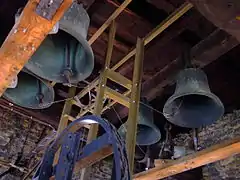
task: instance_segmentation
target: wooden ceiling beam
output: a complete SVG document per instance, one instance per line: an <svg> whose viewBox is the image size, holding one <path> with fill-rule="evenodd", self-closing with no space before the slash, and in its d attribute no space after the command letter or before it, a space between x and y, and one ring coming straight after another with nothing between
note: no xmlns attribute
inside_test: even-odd
<svg viewBox="0 0 240 180"><path fill-rule="evenodd" d="M217 29L206 38L192 48L191 53L191 54L193 58L193 64L194 64L202 68L214 61L230 50L235 47L240 43L237 39L225 32L221 30ZM178 57L177 59L173 61L162 69L162 70L158 72L150 79L145 83L143 85L142 95L148 97L149 101L153 99L160 94L159 94L166 85L173 83L174 79L173 77L177 72L183 68L183 64ZM151 89L148 88L151 87Z"/></svg>
<svg viewBox="0 0 240 180"><path fill-rule="evenodd" d="M169 14L175 10L175 8L172 4L165 0L147 0L147 2L152 4L158 8L159 9L163 10Z"/></svg>
<svg viewBox="0 0 240 180"><path fill-rule="evenodd" d="M144 172L134 175L133 179L136 180L156 180L161 179L184 172L195 168L227 158L236 155L240 153L240 137L225 142L211 147L206 149L190 155L174 161L167 164L163 166L156 167Z"/></svg>
<svg viewBox="0 0 240 180"><path fill-rule="evenodd" d="M193 63L198 66L202 68L207 65L216 60L224 54L235 47L240 43L237 39L225 32L219 29L217 29L206 38L196 45L191 49L191 54L193 58ZM153 76L149 79L144 82L142 86L142 96L147 97L149 101L153 100L155 97L160 95L163 90L165 86L174 82L173 78L179 70L183 68L183 64L178 57L159 71ZM122 119L127 116L127 110L128 109L124 108L119 109L119 115ZM110 119L114 121L115 119L112 112Z"/></svg>
<svg viewBox="0 0 240 180"><path fill-rule="evenodd" d="M57 10L55 14L53 14L51 20L46 19L36 13L36 10L38 6L39 2L38 0L30 0L25 7L18 21L14 26L3 44L0 50L0 65L1 69L0 74L0 96L2 95L8 86L8 85L17 75L21 70L25 64L30 58L37 49L41 43L52 29L56 23L60 20L64 13L70 6L72 4L72 0L64 0L60 6Z"/></svg>

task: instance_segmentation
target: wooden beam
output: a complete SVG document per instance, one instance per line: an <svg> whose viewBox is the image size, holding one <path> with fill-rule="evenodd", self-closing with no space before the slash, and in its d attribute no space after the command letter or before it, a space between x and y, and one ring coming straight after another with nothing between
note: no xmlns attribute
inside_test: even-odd
<svg viewBox="0 0 240 180"><path fill-rule="evenodd" d="M134 180L150 180L148 179L155 180L162 179L173 175L193 169L201 166L221 160L240 153L240 137L237 138L214 146L213 146L209 148L188 156L184 157L180 159L165 165L165 166L161 167L157 167L141 173L134 175Z"/></svg>
<svg viewBox="0 0 240 180"><path fill-rule="evenodd" d="M17 75L39 46L41 43L52 29L56 23L62 17L64 13L69 7L72 3L72 0L64 0L60 7L57 11L52 20L50 21L38 15L35 11L39 1L37 0L30 0L25 7L18 21L14 26L3 44L0 50L0 65L1 69L0 74L0 96L2 95L8 86L8 85Z"/></svg>
<svg viewBox="0 0 240 180"><path fill-rule="evenodd" d="M212 62L216 60L221 56L226 53L233 48L240 44L240 43L237 39L225 32L219 29L218 29L213 32L206 38L200 42L191 49L191 54L193 58L193 64L197 65L202 68ZM164 67L149 79L144 82L142 86L142 95L150 100L150 101L156 97L161 95L163 88L169 84L173 83L174 79L174 75L181 69L183 68L183 64L178 57L172 61ZM124 110L123 108L118 111L120 117L123 118L127 116L128 112L126 108ZM114 121L114 116L113 119Z"/></svg>
<svg viewBox="0 0 240 180"><path fill-rule="evenodd" d="M226 53L230 50L235 47L240 43L237 39L225 32L219 29L217 29L206 38L196 45L191 49L191 54L193 58L193 64L194 64L202 68L212 62L216 60L221 56ZM168 84L172 83L174 79L173 77L182 67L183 69L183 65L179 58L176 59L170 63L160 71L156 73L153 77L144 83L143 86L142 92L144 96L148 97L149 100L151 100L157 96L161 92L163 87L164 87ZM151 87L151 89L148 88Z"/></svg>
<svg viewBox="0 0 240 180"><path fill-rule="evenodd" d="M144 38L144 45L146 45L150 42L160 34L172 24L181 17L193 7L191 3L185 2L187 3L185 3L175 11L167 18L161 23L152 31ZM133 56L136 54L136 48L130 52L122 59L115 65L110 69L115 70L116 70L126 62Z"/></svg>
<svg viewBox="0 0 240 180"><path fill-rule="evenodd" d="M81 169L89 167L99 161L109 156L113 153L112 147L111 146L108 146L104 147L100 150L91 154L92 155L88 156L87 157L82 159L75 163L74 172L78 173L80 169L81 171Z"/></svg>
<svg viewBox="0 0 240 180"><path fill-rule="evenodd" d="M125 9L132 0L125 0L115 11L106 21L98 30L89 40L88 42L91 46L96 40L104 31L112 22L112 21L116 19L121 12Z"/></svg>
<svg viewBox="0 0 240 180"><path fill-rule="evenodd" d="M69 120L67 116L66 115L66 114L70 114L71 112L72 107L72 103L70 99L68 100L66 100L64 105L62 113L58 127L57 133L57 137L68 125L68 120ZM69 88L68 97L74 97L76 92L76 87L71 87Z"/></svg>
<svg viewBox="0 0 240 180"><path fill-rule="evenodd" d="M107 72L108 79L109 79L117 83L130 90L132 87L132 81L125 77L119 73L109 69Z"/></svg>
<svg viewBox="0 0 240 180"><path fill-rule="evenodd" d="M106 87L105 90L105 97L108 98L109 98L124 106L128 108L130 107L130 99L122 94L108 87Z"/></svg>
<svg viewBox="0 0 240 180"><path fill-rule="evenodd" d="M165 11L170 14L170 13L174 11L175 7L169 2L166 0L159 0L161 1L157 0L148 0L146 1L152 4L157 7L157 8L162 10Z"/></svg>
<svg viewBox="0 0 240 180"><path fill-rule="evenodd" d="M141 91L141 84L143 69L144 49L144 43L143 39L138 38L137 40L136 49L136 54L134 64L134 68L132 84L131 95L131 100L129 109L129 113L127 123L126 144L129 161L129 164L131 176L133 172L134 166L135 148L136 144L137 126L138 122L140 97Z"/></svg>
<svg viewBox="0 0 240 180"><path fill-rule="evenodd" d="M167 28L182 16L192 8L192 4L186 2L169 16L168 18L161 23L147 35L144 39L144 45L146 45L149 43L160 34ZM110 69L114 71L116 70L122 65L126 62L132 57L136 54L136 48L131 51L122 59ZM99 81L99 78L96 78L92 83L77 95L80 98L87 94L90 88L92 89L92 88L96 87Z"/></svg>
<svg viewBox="0 0 240 180"><path fill-rule="evenodd" d="M64 115L69 114L71 113L72 105L72 104L71 100L66 100L64 105L62 113L58 127L56 137L61 134L61 133L68 125L68 117ZM74 96L76 92L76 87L70 87L69 89L68 96L70 97L74 97ZM54 164L57 164L59 157L60 153L60 149L55 153Z"/></svg>
<svg viewBox="0 0 240 180"><path fill-rule="evenodd" d="M112 23L110 29L108 45L106 57L105 68L102 73L101 76L99 83L98 91L97 92L97 96L95 104L94 114L98 116L100 116L102 111L103 106L104 94L106 86L107 80L107 71L104 70L110 69L109 68L113 50L114 43L116 31L116 25L115 21L112 21ZM90 142L97 137L97 130L98 132L97 124L93 124L89 131L88 142Z"/></svg>
<svg viewBox="0 0 240 180"><path fill-rule="evenodd" d="M110 27L109 37L105 65L103 72L101 73L101 77L99 81L98 91L97 92L97 96L95 104L94 114L98 116L100 116L103 108L104 93L105 91L107 80L107 71L109 68L112 56L113 49L114 45L116 30L116 25L115 20L111 20L112 23ZM94 140L97 136L98 130L98 124L92 124L89 130L87 139L87 143L89 143ZM87 169L83 169L81 172L81 179L86 179L89 173L90 169L89 168Z"/></svg>

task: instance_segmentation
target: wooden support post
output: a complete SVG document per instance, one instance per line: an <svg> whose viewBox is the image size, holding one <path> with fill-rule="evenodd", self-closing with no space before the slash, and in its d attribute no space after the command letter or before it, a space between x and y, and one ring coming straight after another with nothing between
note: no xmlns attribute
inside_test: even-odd
<svg viewBox="0 0 240 180"><path fill-rule="evenodd" d="M155 180L162 179L176 174L190 170L201 166L221 160L240 153L240 137L235 138L237 139L232 140L213 146L209 148L188 156L182 158L160 167L156 167L147 171L134 175L134 180L150 180L148 179Z"/></svg>
<svg viewBox="0 0 240 180"><path fill-rule="evenodd" d="M137 40L136 53L134 65L133 79L132 84L131 96L129 112L127 124L127 128L126 141L128 155L129 161L130 170L131 174L133 172L134 164L135 147L136 143L136 139L137 127L139 111L139 105L141 89L141 83L143 67L144 51L144 43L142 39L138 38Z"/></svg>
<svg viewBox="0 0 240 180"><path fill-rule="evenodd" d="M67 127L68 123L68 116L66 116L66 115L71 113L72 105L71 99L67 100L66 100L64 105L62 113L59 124L57 132L57 136L58 135ZM71 87L69 88L68 97L74 97L76 92L76 87Z"/></svg>
<svg viewBox="0 0 240 180"><path fill-rule="evenodd" d="M64 107L62 113L56 135L57 137L68 125L68 116L66 116L66 114L70 114L71 113L72 105L72 104L71 100L66 100L68 101L65 101ZM76 92L76 87L71 87L69 88L68 97L74 97ZM60 153L60 148L55 155L54 163L55 165L58 161Z"/></svg>
<svg viewBox="0 0 240 180"><path fill-rule="evenodd" d="M148 44L149 43L166 29L172 24L176 21L192 8L193 6L191 3L187 2L186 2L175 11L166 19L161 23L147 35L144 39L144 46ZM136 54L136 49L134 49L127 54L127 55L111 68L111 70L115 71L116 70L126 62L133 56ZM91 84L77 95L80 98L84 96L88 92L86 89L91 87L91 89L97 86L99 81L99 78L96 78ZM132 90L128 90L127 93L129 95L131 91ZM112 104L111 102L111 106L115 104L117 102L113 102Z"/></svg>
<svg viewBox="0 0 240 180"><path fill-rule="evenodd" d="M111 25L110 30L108 44L107 52L106 57L105 66L103 72L101 73L101 77L99 83L97 95L97 98L95 104L94 114L98 116L100 116L103 108L104 93L107 81L107 71L105 70L109 69L111 59L114 45L115 36L116 30L116 25L114 20ZM96 138L98 129L96 124L94 124L90 129L89 136L88 140L91 141Z"/></svg>
<svg viewBox="0 0 240 180"><path fill-rule="evenodd" d="M48 20L38 15L35 11L39 1L37 0L30 0L25 7L18 21L14 26L3 44L0 50L0 65L1 69L0 74L0 97L4 92L9 84L17 75L21 70L25 64L30 58L40 45L41 43L52 29L56 23L62 17L64 13L69 7L72 3L72 0L64 0L60 7L57 11L52 20Z"/></svg>
<svg viewBox="0 0 240 180"><path fill-rule="evenodd" d="M99 81L99 84L97 94L97 98L95 104L94 114L98 116L100 116L103 108L104 93L107 81L107 71L109 68L113 50L115 37L116 31L116 25L115 21L112 21L112 23L110 27L110 31L109 36L108 45L106 57L105 66L103 72L101 73L101 77ZM98 124L92 124L89 131L87 139L87 143L89 143L97 137L98 129ZM84 180L88 176L89 170L85 169L84 168L81 172L81 179ZM76 169L81 169L77 166L75 166Z"/></svg>
<svg viewBox="0 0 240 180"><path fill-rule="evenodd" d="M80 169L89 167L99 161L107 157L113 153L113 150L111 146L110 145L105 147L104 147L100 150L96 152L91 154L91 155L86 157L82 159L77 162L76 163L75 165L74 172L78 172Z"/></svg>

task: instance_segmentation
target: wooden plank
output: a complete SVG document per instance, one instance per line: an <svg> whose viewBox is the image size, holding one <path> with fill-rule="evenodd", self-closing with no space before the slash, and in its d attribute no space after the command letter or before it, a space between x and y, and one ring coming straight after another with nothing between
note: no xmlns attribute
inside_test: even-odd
<svg viewBox="0 0 240 180"><path fill-rule="evenodd" d="M211 147L207 149L203 150L191 155L187 156L175 161L165 165L164 167L157 167L141 173L134 175L134 180L150 180L148 179L154 180L161 179L183 172L202 166L211 163L221 160L240 153L240 137L237 137L236 139L225 142Z"/></svg>
<svg viewBox="0 0 240 180"><path fill-rule="evenodd" d="M143 39L138 38L137 41L136 49L136 53L134 65L133 79L133 83L131 93L131 99L127 124L126 143L128 156L129 160L130 171L131 175L133 173L134 165L135 150L136 142L137 127L139 112L139 106L141 90L141 84L143 69L144 49L144 43Z"/></svg>
<svg viewBox="0 0 240 180"><path fill-rule="evenodd" d="M124 106L129 108L130 106L130 99L122 94L121 94L118 92L110 88L106 87L105 90L105 97L109 98L123 105Z"/></svg>
<svg viewBox="0 0 240 180"><path fill-rule="evenodd" d="M78 163L77 161L74 168L74 172L78 173L80 169L81 171L81 169L89 167L99 161L109 156L113 153L112 147L111 146L108 146L104 147L100 150L91 154L91 155L78 161Z"/></svg>
<svg viewBox="0 0 240 180"><path fill-rule="evenodd" d="M144 39L144 45L146 45L149 43L160 34L173 23L177 20L192 8L192 4L186 2L169 16L168 18L161 23L147 35ZM128 60L133 56L136 54L136 49L134 49L127 54L127 55L111 68L111 70L115 71L116 70ZM76 96L78 96L82 97L88 93L88 91L89 87L87 87ZM88 86L95 87L97 86L97 82L99 81L99 78L97 78Z"/></svg>
<svg viewBox="0 0 240 180"><path fill-rule="evenodd" d="M98 30L89 40L88 42L91 46L95 41L104 31L112 22L112 21L116 19L121 12L125 9L132 0L125 0L114 12L106 21Z"/></svg>
<svg viewBox="0 0 240 180"><path fill-rule="evenodd" d="M1 69L0 74L0 97L6 89L8 85L17 75L39 46L41 43L52 29L56 23L62 17L64 13L69 7L72 3L72 0L64 0L51 21L49 21L36 14L35 11L39 1L37 0L30 0L25 7L18 21L14 26L3 44L0 50L0 65Z"/></svg>
<svg viewBox="0 0 240 180"><path fill-rule="evenodd" d="M107 69L107 74L108 78L117 83L130 90L132 87L132 81L122 75L121 74L110 69L108 71Z"/></svg>

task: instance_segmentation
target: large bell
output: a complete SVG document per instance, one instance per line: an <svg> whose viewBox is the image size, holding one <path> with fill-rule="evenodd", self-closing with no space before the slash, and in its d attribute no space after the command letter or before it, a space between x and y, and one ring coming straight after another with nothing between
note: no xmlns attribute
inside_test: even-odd
<svg viewBox="0 0 240 180"><path fill-rule="evenodd" d="M10 88L9 88L4 92L3 97L13 103L26 108L37 109L43 109L48 107L53 103L54 99L54 92L53 87L49 85L39 78L32 74L27 72L28 71L21 71L18 75L18 81L16 87Z"/></svg>
<svg viewBox="0 0 240 180"><path fill-rule="evenodd" d="M146 99L142 99L142 100L139 107L139 117L138 121L137 130L136 144L139 145L149 145L154 144L160 140L161 136L160 130L158 129L154 123L153 114L153 112L150 105L148 103ZM121 126L118 130L119 134L125 139L126 138L127 122L125 124L121 125Z"/></svg>
<svg viewBox="0 0 240 180"><path fill-rule="evenodd" d="M211 92L208 83L207 77L203 71L199 69L191 68L182 70L177 77L176 88L175 93L169 98L164 106L163 112L168 121L179 126L184 127L193 128L197 128L211 124L220 118L224 113L224 107L222 103L218 97Z"/></svg>
<svg viewBox="0 0 240 180"><path fill-rule="evenodd" d="M88 43L86 39L90 20L88 15L82 6L74 2L72 5L59 22L59 27L60 31L56 34L48 35L36 52L35 52L30 61L24 66L29 70L38 76L44 79L60 83L77 83L87 78L91 73L93 69L94 65L94 59L92 50Z"/></svg>

